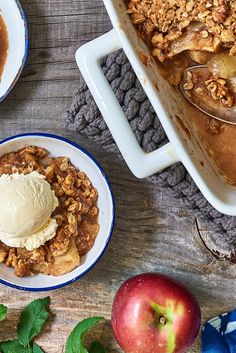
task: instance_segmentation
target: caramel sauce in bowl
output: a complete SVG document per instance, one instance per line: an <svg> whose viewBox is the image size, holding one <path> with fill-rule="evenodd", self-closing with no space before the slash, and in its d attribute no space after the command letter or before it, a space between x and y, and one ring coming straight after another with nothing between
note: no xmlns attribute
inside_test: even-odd
<svg viewBox="0 0 236 353"><path fill-rule="evenodd" d="M28 51L28 33L26 19L22 8L18 0L0 0L0 103L6 97L15 85L20 75L25 64Z"/></svg>
<svg viewBox="0 0 236 353"><path fill-rule="evenodd" d="M7 57L8 49L9 45L8 38L8 33L6 24L1 14L0 16L0 79L1 77L3 72Z"/></svg>

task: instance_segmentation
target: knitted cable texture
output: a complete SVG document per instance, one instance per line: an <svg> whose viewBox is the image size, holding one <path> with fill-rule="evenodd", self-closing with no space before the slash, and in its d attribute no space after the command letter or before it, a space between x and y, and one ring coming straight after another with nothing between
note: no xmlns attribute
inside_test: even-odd
<svg viewBox="0 0 236 353"><path fill-rule="evenodd" d="M103 71L113 90L125 114L140 145L145 152L150 152L165 144L168 140L164 130L155 112L123 51L119 51L111 54L102 60L101 64ZM224 240L228 243L231 253L236 249L236 217L227 216L222 214L213 208L203 196L190 176L184 167L180 162L147 179L155 184L156 188L164 188L166 193L179 200L181 204L192 210L195 216L204 220L204 224L212 230L224 236ZM67 127L70 131L74 131L102 144L104 149L115 152L121 156L108 128L99 111L87 86L82 77L81 77L70 108L66 114L66 121Z"/></svg>

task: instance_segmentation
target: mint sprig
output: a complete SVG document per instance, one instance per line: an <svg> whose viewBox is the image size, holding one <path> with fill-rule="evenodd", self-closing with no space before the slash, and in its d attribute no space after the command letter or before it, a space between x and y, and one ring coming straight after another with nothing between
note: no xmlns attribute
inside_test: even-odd
<svg viewBox="0 0 236 353"><path fill-rule="evenodd" d="M15 340L3 342L0 343L0 349L1 353L44 353L42 349L36 344L34 343L32 347L24 347L17 338Z"/></svg>
<svg viewBox="0 0 236 353"><path fill-rule="evenodd" d="M44 298L38 299L31 302L21 313L18 325L17 331L19 340L21 344L27 347L29 346L32 339L42 331L42 329L48 318L49 314L47 310L47 305L48 307L50 300L48 296Z"/></svg>
<svg viewBox="0 0 236 353"><path fill-rule="evenodd" d="M0 342L0 353L44 353L40 346L33 342L33 340L41 331L48 318L49 314L47 308L50 302L49 297L33 300L21 313L17 328L18 338L10 341ZM88 331L100 321L104 318L102 317L91 317L93 318L88 318L78 323L69 336L66 343L65 353L107 353L105 348L100 342L93 342L89 348L84 347L84 339ZM0 321L5 319L7 313L7 309L4 305L0 304Z"/></svg>
<svg viewBox="0 0 236 353"><path fill-rule="evenodd" d="M88 350L89 353L107 353L107 352L104 346L100 343L96 341L94 341L91 345Z"/></svg>
<svg viewBox="0 0 236 353"><path fill-rule="evenodd" d="M1 353L32 353L32 350L23 346L22 345L19 341L18 339L14 339L16 340L1 342L0 345L0 349Z"/></svg>
<svg viewBox="0 0 236 353"><path fill-rule="evenodd" d="M44 352L41 348L40 346L39 346L35 343L34 342L32 349L32 353L44 353Z"/></svg>
<svg viewBox="0 0 236 353"><path fill-rule="evenodd" d="M2 304L0 304L0 321L2 321L6 318L7 314L7 307Z"/></svg>
<svg viewBox="0 0 236 353"><path fill-rule="evenodd" d="M102 317L93 317L84 320L78 323L69 336L67 340L65 349L65 353L89 353L87 349L84 346L84 339L88 331L100 321L104 318ZM101 352L96 352L99 353Z"/></svg>
<svg viewBox="0 0 236 353"><path fill-rule="evenodd" d="M17 329L18 338L14 340L2 342L0 344L0 353L43 353L43 350L36 344L32 342L33 338L41 332L43 327L46 322L48 318L49 314L47 310L47 305L48 307L50 301L49 297L33 300L21 313ZM2 317L6 316L6 307L2 312ZM1 311L0 312L0 319L1 317ZM1 304L0 308L1 309Z"/></svg>

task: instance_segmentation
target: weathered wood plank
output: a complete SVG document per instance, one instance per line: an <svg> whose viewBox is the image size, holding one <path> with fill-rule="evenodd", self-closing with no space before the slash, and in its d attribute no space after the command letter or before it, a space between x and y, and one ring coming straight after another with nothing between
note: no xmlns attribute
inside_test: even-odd
<svg viewBox="0 0 236 353"><path fill-rule="evenodd" d="M103 152L101 147L71 133L66 132L63 116L71 101L72 93L76 86L79 74L73 57L78 46L109 30L111 25L101 0L92 0L88 2L81 0L22 0L29 22L31 48L28 63L18 84L7 100L0 105L1 138L21 132L44 131L55 133L68 137L82 144L100 161L109 176L114 190L117 212L116 228L109 246L104 256L90 273L78 282L63 289L49 293L52 300L51 308L53 315L48 325L38 340L47 353L61 353L68 335L77 321L88 316L103 315L107 320L93 334L108 346L110 352L120 352L112 336L109 321L112 301L115 293L122 281L135 274L147 271L160 271L173 276L189 286L200 301L203 317L203 321L214 315L232 308L235 304L235 265L217 261L205 247L199 235L196 220L192 214L178 205L178 200L168 199L163 191L156 193L148 182L136 179L116 156ZM20 310L31 300L45 295L41 293L26 293L0 286L0 301L10 307L8 319L1 324L0 340L11 338ZM195 353L199 352L199 346L197 342L188 352Z"/></svg>

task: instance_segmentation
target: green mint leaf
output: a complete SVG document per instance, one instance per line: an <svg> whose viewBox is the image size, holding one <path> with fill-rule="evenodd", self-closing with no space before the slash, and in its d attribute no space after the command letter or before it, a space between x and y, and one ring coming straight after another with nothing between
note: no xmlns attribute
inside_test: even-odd
<svg viewBox="0 0 236 353"><path fill-rule="evenodd" d="M35 343L34 342L32 349L32 353L44 353L44 352L41 348L40 346L39 346Z"/></svg>
<svg viewBox="0 0 236 353"><path fill-rule="evenodd" d="M49 296L44 298L38 299L31 302L21 313L17 329L19 341L25 346L29 346L30 341L37 335L40 333L44 325L48 318L49 314L47 310L47 307L50 301Z"/></svg>
<svg viewBox="0 0 236 353"><path fill-rule="evenodd" d="M88 353L88 351L83 345L83 341L87 332L95 325L101 320L104 318L102 317L93 317L84 320L78 323L69 336L67 340L65 349L65 353Z"/></svg>
<svg viewBox="0 0 236 353"><path fill-rule="evenodd" d="M89 353L107 353L106 349L101 343L94 341L91 345L89 349L88 350Z"/></svg>
<svg viewBox="0 0 236 353"><path fill-rule="evenodd" d="M4 320L6 318L7 314L7 307L2 304L0 304L0 321Z"/></svg>
<svg viewBox="0 0 236 353"><path fill-rule="evenodd" d="M1 342L0 345L0 349L1 353L32 353L32 352L31 348L27 348L22 345L19 341L18 339L14 339L16 340Z"/></svg>

